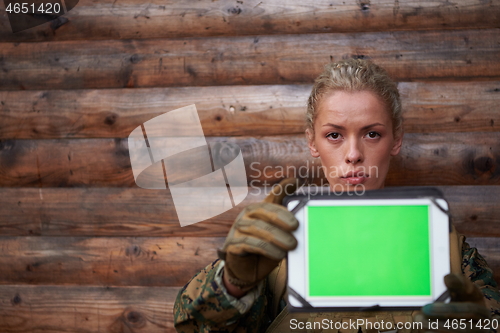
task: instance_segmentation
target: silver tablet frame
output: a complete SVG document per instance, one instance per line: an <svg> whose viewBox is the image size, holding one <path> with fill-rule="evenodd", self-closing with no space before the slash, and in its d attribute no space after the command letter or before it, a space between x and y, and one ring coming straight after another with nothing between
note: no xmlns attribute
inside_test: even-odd
<svg viewBox="0 0 500 333"><path fill-rule="evenodd" d="M438 198L423 198L381 199L367 198L348 200L322 199L318 200L307 200L307 203L300 205L301 199L288 200L287 208L291 211L297 207L295 215L299 222L299 228L293 233L299 242L296 249L288 253L288 286L302 297L302 301L289 295L289 304L294 308L304 308L303 299L314 308L365 308L369 307L408 308L418 308L435 300L447 289L442 278L450 272L449 226L448 205L444 199ZM330 206L335 205L339 206L354 205L427 205L429 209L429 235L431 271L431 296L406 296L376 297L372 296L332 297L308 296L307 248L306 244L307 234L307 207L314 206Z"/></svg>

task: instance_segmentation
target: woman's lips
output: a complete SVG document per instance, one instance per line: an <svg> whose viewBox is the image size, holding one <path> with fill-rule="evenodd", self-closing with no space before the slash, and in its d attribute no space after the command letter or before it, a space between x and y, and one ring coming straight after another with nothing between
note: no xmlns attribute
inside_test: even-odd
<svg viewBox="0 0 500 333"><path fill-rule="evenodd" d="M361 184L365 183L368 178L363 176L359 177L355 176L351 177L342 177L341 179L348 184L355 185Z"/></svg>

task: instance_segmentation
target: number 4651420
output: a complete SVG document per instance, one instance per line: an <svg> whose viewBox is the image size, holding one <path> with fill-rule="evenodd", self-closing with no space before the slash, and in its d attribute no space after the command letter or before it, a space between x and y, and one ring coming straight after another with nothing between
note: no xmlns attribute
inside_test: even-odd
<svg viewBox="0 0 500 333"><path fill-rule="evenodd" d="M59 14L62 9L60 3L43 3L35 5L34 3L14 3L10 2L5 10L10 14L14 13L15 14L23 13L24 14Z"/></svg>
<svg viewBox="0 0 500 333"><path fill-rule="evenodd" d="M491 319L493 320L488 319L480 320L476 322L471 320L461 319L448 319L444 325L445 328L455 330L459 329L463 330L470 329L470 330L475 329L485 330L496 329L498 328L499 324L497 319Z"/></svg>

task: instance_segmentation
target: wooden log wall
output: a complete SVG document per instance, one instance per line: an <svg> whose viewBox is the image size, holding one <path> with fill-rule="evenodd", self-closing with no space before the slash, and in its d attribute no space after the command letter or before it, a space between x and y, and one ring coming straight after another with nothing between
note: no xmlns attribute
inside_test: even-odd
<svg viewBox="0 0 500 333"><path fill-rule="evenodd" d="M248 203L262 200L265 186L280 180L273 171L315 166L307 151L303 134L305 103L313 80L326 62L352 57L370 59L385 67L398 83L403 102L406 135L403 151L393 161L386 185L439 186L449 200L457 229L482 253L500 279L500 1L463 0L455 1L295 1L222 0L145 2L136 0L80 1L71 12L51 22L14 34L10 30L4 7L0 8L0 332L174 332L172 309L177 292L195 272L213 260L237 213ZM237 143L242 149L249 182L255 185L244 202L233 209L207 221L180 228L169 191L138 189L133 180L126 138L134 128L153 117L189 104L196 104L205 134L210 142L225 141ZM318 173L309 179L313 183L325 182Z"/></svg>

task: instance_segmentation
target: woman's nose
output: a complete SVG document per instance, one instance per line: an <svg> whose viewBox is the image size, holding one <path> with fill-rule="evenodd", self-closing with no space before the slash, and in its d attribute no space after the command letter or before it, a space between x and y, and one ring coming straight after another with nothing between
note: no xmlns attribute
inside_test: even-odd
<svg viewBox="0 0 500 333"><path fill-rule="evenodd" d="M363 154L360 147L360 143L358 140L352 139L354 140L349 140L349 142L347 146L346 157L345 156L346 161L345 162L349 164L355 164L363 161Z"/></svg>

